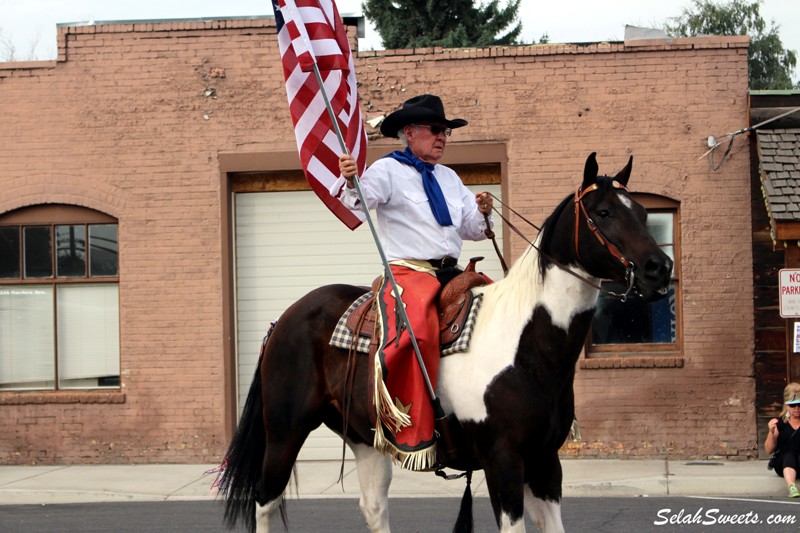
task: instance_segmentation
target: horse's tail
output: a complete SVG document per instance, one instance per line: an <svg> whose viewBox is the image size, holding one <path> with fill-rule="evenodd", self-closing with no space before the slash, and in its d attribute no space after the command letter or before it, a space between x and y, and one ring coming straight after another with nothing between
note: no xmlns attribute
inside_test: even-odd
<svg viewBox="0 0 800 533"><path fill-rule="evenodd" d="M473 516L473 502L471 488L472 471L466 471L466 488L462 499L458 516L453 529L453 533L472 533L474 529Z"/></svg>
<svg viewBox="0 0 800 533"><path fill-rule="evenodd" d="M254 376L237 429L227 451L223 464L223 470L218 485L220 493L225 499L225 522L229 528L234 528L239 518L243 519L248 531L255 531L256 525L255 518L256 486L260 478L266 446L266 438L263 417L262 381L260 370L267 340L265 337Z"/></svg>

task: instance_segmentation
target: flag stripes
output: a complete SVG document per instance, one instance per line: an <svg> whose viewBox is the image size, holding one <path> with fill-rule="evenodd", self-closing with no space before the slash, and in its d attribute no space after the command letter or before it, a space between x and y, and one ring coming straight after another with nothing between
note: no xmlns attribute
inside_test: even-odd
<svg viewBox="0 0 800 533"><path fill-rule="evenodd" d="M331 211L352 230L359 226L364 218L363 213L353 213L328 191L339 177L338 160L342 150L326 105L324 96L314 71L315 64L347 149L357 161L360 175L365 168L367 141L358 99L354 63L343 23L333 0L273 0L289 108L293 122L301 163L310 186Z"/></svg>

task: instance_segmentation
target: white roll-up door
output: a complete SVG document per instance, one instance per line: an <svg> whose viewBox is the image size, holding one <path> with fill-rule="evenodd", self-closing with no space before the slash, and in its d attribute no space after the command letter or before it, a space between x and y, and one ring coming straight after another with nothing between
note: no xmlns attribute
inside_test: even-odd
<svg viewBox="0 0 800 533"><path fill-rule="evenodd" d="M238 399L238 412L242 407L255 371L260 343L270 324L292 303L313 289L330 283L345 283L368 286L382 271L380 259L368 227L365 223L355 231L350 230L336 219L310 190L309 191L234 193ZM341 440L332 432L323 427L312 433L300 455L301 460L334 460L341 457ZM479 269L494 279L502 279L502 270L490 241L464 243L461 259L462 267L473 256L485 256ZM476 190L487 190L500 197L500 185L480 185L469 188ZM499 242L503 234L497 217L495 231Z"/></svg>

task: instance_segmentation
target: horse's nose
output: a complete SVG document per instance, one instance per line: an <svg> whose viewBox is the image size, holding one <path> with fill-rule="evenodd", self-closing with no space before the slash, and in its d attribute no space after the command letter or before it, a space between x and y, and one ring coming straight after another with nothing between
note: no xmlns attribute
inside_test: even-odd
<svg viewBox="0 0 800 533"><path fill-rule="evenodd" d="M673 266L673 261L665 254L661 251L660 255L653 255L645 262L644 269L645 275L649 278L655 280L669 280Z"/></svg>

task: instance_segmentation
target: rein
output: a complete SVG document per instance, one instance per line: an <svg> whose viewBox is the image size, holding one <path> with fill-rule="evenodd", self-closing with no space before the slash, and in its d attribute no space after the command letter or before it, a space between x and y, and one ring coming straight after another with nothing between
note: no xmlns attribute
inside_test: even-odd
<svg viewBox="0 0 800 533"><path fill-rule="evenodd" d="M623 293L611 291L585 278L540 249L537 245L526 236L507 218L496 208L492 208L508 227L526 242L534 248L537 252L563 271L605 294L624 302L633 289L635 277L634 272L635 265L621 254L618 248L606 238L602 234L588 214L583 203L583 198L588 194L597 190L598 186L594 184L585 190L580 188L576 191L573 202L575 206L575 228L574 239L576 256L580 261L579 246L579 227L581 214L583 216L589 229L599 241L616 259L620 261L625 269L625 280L627 284L627 290ZM501 206L505 207L535 229L540 232L541 228L529 220L493 194L489 193ZM487 230L487 237L491 238L505 274L508 270L495 240L493 232ZM627 191L627 187L612 179L613 186ZM484 215L487 219L487 227L488 229L488 215Z"/></svg>

